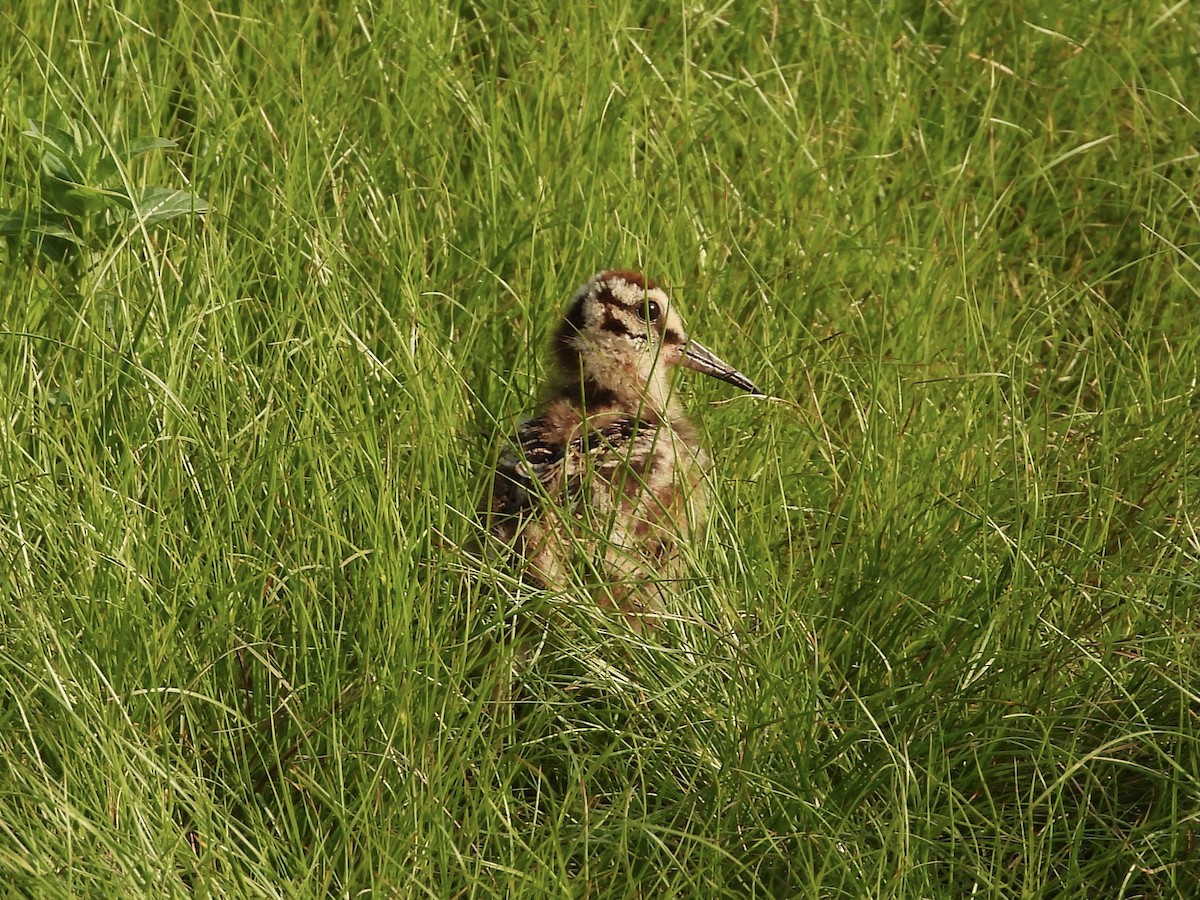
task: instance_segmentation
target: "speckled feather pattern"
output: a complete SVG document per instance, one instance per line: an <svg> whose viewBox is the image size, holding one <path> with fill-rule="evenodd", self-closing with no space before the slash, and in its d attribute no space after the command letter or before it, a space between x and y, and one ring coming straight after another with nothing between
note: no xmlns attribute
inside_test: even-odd
<svg viewBox="0 0 1200 900"><path fill-rule="evenodd" d="M557 372L548 401L538 415L523 424L502 454L481 512L493 544L515 555L528 579L546 588L565 588L578 581L592 586L592 594L602 606L617 606L636 628L664 612L673 585L683 574L679 550L695 538L704 524L710 458L671 391L670 369L679 363L757 392L751 383L696 342L690 342L664 290L633 271L600 272L576 292L553 344Z"/></svg>

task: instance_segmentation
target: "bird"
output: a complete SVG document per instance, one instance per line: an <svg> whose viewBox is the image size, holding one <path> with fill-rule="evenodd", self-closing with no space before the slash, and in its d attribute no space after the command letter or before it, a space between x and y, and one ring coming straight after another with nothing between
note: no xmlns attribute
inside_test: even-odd
<svg viewBox="0 0 1200 900"><path fill-rule="evenodd" d="M498 551L518 560L524 578L541 588L566 589L586 583L600 607L617 610L639 633L665 616L672 584L683 576L681 553L704 529L711 458L673 388L672 371L679 366L706 374L757 396L763 392L748 378L688 334L667 290L637 271L608 269L597 273L575 291L550 345L554 373L539 412L518 427L499 457L480 511L489 541Z"/></svg>

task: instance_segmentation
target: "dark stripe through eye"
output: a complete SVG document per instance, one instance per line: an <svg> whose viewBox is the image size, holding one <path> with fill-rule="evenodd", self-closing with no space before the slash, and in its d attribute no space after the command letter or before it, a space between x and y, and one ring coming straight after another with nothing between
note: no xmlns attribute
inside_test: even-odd
<svg viewBox="0 0 1200 900"><path fill-rule="evenodd" d="M601 324L602 329L616 335L628 335L630 332L627 326L610 312L606 311L605 319Z"/></svg>

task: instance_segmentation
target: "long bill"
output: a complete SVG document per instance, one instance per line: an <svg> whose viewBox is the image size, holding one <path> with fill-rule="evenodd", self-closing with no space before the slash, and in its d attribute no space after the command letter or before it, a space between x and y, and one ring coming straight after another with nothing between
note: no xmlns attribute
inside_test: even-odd
<svg viewBox="0 0 1200 900"><path fill-rule="evenodd" d="M752 381L722 360L715 354L697 341L689 340L680 363L688 368L716 378L753 394L764 394Z"/></svg>

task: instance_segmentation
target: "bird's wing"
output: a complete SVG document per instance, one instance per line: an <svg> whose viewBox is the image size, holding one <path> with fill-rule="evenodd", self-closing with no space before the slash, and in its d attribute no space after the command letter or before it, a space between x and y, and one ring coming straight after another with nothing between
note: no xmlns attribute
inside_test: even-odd
<svg viewBox="0 0 1200 900"><path fill-rule="evenodd" d="M620 416L606 421L580 435L571 442L568 458L579 479L594 474L611 483L619 471L626 471L640 478L652 467L655 459L655 448L659 438L659 427L631 416Z"/></svg>
<svg viewBox="0 0 1200 900"><path fill-rule="evenodd" d="M565 446L545 439L545 426L539 417L522 424L498 461L486 510L490 530L507 539L515 532L521 519L536 507L539 496L550 490L560 480L566 451Z"/></svg>
<svg viewBox="0 0 1200 900"><path fill-rule="evenodd" d="M644 476L653 463L658 429L631 416L620 416L583 430L566 442L547 440L545 424L540 417L529 420L520 427L498 462L486 511L490 520L490 529L499 534L507 527L515 527L522 518L535 511L543 498L548 497L568 504L584 498L595 478L611 485L622 471L632 474L635 482Z"/></svg>
<svg viewBox="0 0 1200 900"><path fill-rule="evenodd" d="M668 452L671 437L663 434L663 426L624 414L589 423L580 430L559 440L550 439L551 431L541 417L529 420L520 427L498 462L489 496L482 511L488 531L506 543L512 543L528 521L542 513L546 504L570 511L572 515L605 522L618 504L654 502L647 492L651 485L671 476L660 464Z"/></svg>

